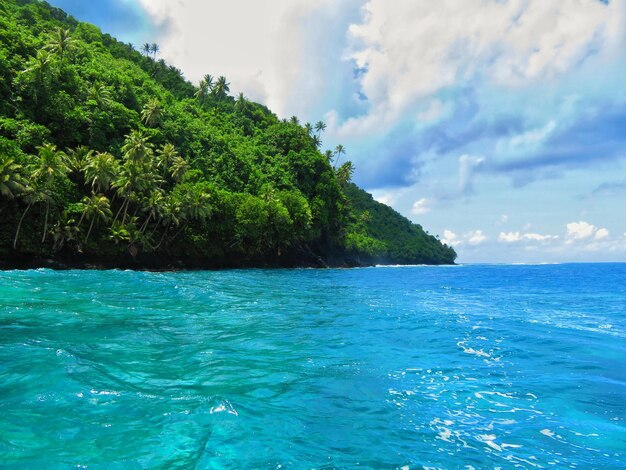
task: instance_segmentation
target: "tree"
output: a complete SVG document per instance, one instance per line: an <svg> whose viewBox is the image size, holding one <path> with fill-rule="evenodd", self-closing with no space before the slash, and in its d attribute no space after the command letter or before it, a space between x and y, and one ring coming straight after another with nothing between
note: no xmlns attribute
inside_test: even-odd
<svg viewBox="0 0 626 470"><path fill-rule="evenodd" d="M75 43L74 39L71 37L69 29L58 28L52 36L49 42L46 47L50 51L58 57L59 57L61 63L63 63L64 59L71 51L74 47Z"/></svg>
<svg viewBox="0 0 626 470"><path fill-rule="evenodd" d="M87 147L82 145L76 148L68 150L66 156L66 162L68 167L71 172L76 173L83 173L86 166L88 162L92 157L94 152Z"/></svg>
<svg viewBox="0 0 626 470"><path fill-rule="evenodd" d="M126 160L138 164L142 164L153 155L153 146L148 142L148 137L138 130L133 130L125 139L124 144L121 149Z"/></svg>
<svg viewBox="0 0 626 470"><path fill-rule="evenodd" d="M319 135L313 135L311 138L312 142L316 149L320 147L322 143L320 138Z"/></svg>
<svg viewBox="0 0 626 470"><path fill-rule="evenodd" d="M101 194L83 198L82 204L83 208L83 215L78 224L79 227L83 219L83 218L91 221L88 231L85 238L85 244L87 244L89 238L95 223L98 221L102 221L106 222L111 219L112 213L110 207L110 203L107 197Z"/></svg>
<svg viewBox="0 0 626 470"><path fill-rule="evenodd" d="M154 59L156 60L156 56L160 50L160 48L157 43L154 43L150 44L150 53L152 53Z"/></svg>
<svg viewBox="0 0 626 470"><path fill-rule="evenodd" d="M199 84L199 86L194 95L194 96L198 101L202 106L206 101L207 97L209 96L210 90L209 84L204 80L202 80Z"/></svg>
<svg viewBox="0 0 626 470"><path fill-rule="evenodd" d="M334 168L336 168L339 161L339 159L341 155L346 153L345 147L341 144L340 144L336 146L334 153L336 157Z"/></svg>
<svg viewBox="0 0 626 470"><path fill-rule="evenodd" d="M187 161L183 158L177 155L174 159L170 168L172 177L176 181L180 181L188 170L189 168Z"/></svg>
<svg viewBox="0 0 626 470"><path fill-rule="evenodd" d="M173 163L179 156L177 151L174 145L170 143L166 143L158 151L158 166L162 168L165 172L171 167Z"/></svg>
<svg viewBox="0 0 626 470"><path fill-rule="evenodd" d="M13 243L13 249L16 249L20 231L23 222L26 216L30 209L34 204L40 200L40 195L35 188L31 187L26 187L26 189L21 195L22 200L28 204L21 216L17 227Z"/></svg>
<svg viewBox="0 0 626 470"><path fill-rule="evenodd" d="M155 98L151 98L143 107L142 112L142 119L147 126L152 127L159 123L162 117L162 109L159 100Z"/></svg>
<svg viewBox="0 0 626 470"><path fill-rule="evenodd" d="M230 82L229 84L224 76L220 76L217 81L213 89L213 91L216 95L218 98L218 100L220 100L230 92Z"/></svg>
<svg viewBox="0 0 626 470"><path fill-rule="evenodd" d="M45 94L46 84L46 77L48 74L52 60L51 53L45 49L40 49L35 57L30 60L27 68L22 71L23 74L28 75L33 75L36 82L33 99L37 105L40 95Z"/></svg>
<svg viewBox="0 0 626 470"><path fill-rule="evenodd" d="M144 43L142 46L141 51L148 57L152 50L151 44L149 43Z"/></svg>
<svg viewBox="0 0 626 470"><path fill-rule="evenodd" d="M324 130L325 132L326 127L327 127L325 123L321 121L318 121L315 125L315 130L318 134L318 137Z"/></svg>
<svg viewBox="0 0 626 470"><path fill-rule="evenodd" d="M16 196L25 191L25 182L22 173L22 166L16 163L14 159L4 154L0 154L0 194L9 200L13 200Z"/></svg>
<svg viewBox="0 0 626 470"><path fill-rule="evenodd" d="M46 204L46 208L42 238L42 244L46 240L48 220L50 205L54 200L53 193L51 186L56 178L63 176L69 172L69 169L65 163L66 156L64 152L57 150L56 146L52 144L45 144L42 146L38 147L38 160L31 177L37 182L39 189L41 195Z"/></svg>
<svg viewBox="0 0 626 470"><path fill-rule="evenodd" d="M354 170L352 162L348 161L339 167L336 171L338 181L343 184L347 184L351 180Z"/></svg>
<svg viewBox="0 0 626 470"><path fill-rule="evenodd" d="M109 108L112 102L111 94L108 88L103 84L95 80L88 92L88 100L96 104L99 108L105 109Z"/></svg>
<svg viewBox="0 0 626 470"><path fill-rule="evenodd" d="M86 183L91 183L92 192L100 192L107 191L111 186L118 176L120 169L118 161L109 152L99 152L88 159L88 160L84 170Z"/></svg>
<svg viewBox="0 0 626 470"><path fill-rule="evenodd" d="M212 75L208 74L206 74L203 78L203 80L206 84L210 92L211 91L212 91L215 85L214 78Z"/></svg>
<svg viewBox="0 0 626 470"><path fill-rule="evenodd" d="M236 99L235 108L240 113L245 111L248 103L243 93L240 93Z"/></svg>

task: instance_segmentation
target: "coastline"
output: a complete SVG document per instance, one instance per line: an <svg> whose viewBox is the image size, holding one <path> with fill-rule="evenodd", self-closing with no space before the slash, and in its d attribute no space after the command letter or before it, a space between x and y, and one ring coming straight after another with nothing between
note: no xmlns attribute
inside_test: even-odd
<svg viewBox="0 0 626 470"><path fill-rule="evenodd" d="M135 259L130 258L107 258L88 256L69 256L44 257L36 256L20 256L0 258L0 271L41 269L42 268L60 271L69 270L107 270L118 269L138 271L161 272L244 269L278 269L301 268L325 269L373 267L379 265L394 265L398 266L415 265L415 262L399 263L385 263L385 260L364 260L343 256L337 256L325 258L312 256L302 257L280 257L272 259L219 259L177 258L165 256L140 256ZM418 263L422 265L445 265L441 263Z"/></svg>

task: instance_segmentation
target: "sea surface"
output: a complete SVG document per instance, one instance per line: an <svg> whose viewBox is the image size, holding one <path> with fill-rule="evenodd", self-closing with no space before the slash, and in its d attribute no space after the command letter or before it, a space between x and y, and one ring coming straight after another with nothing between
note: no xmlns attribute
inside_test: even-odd
<svg viewBox="0 0 626 470"><path fill-rule="evenodd" d="M163 273L115 271L0 271L0 467L20 469L87 468L91 469L370 468L626 468L626 264L574 264L525 266L473 265L450 267L385 267L345 270L247 270Z"/></svg>

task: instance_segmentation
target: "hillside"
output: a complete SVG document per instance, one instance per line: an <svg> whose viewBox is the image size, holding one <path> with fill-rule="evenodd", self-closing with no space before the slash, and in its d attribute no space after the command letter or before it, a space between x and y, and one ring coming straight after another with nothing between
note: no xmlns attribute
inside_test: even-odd
<svg viewBox="0 0 626 470"><path fill-rule="evenodd" d="M110 266L163 267L285 266L306 265L357 265L377 262L400 263L454 263L455 252L391 209L376 202L350 182L353 169L350 161L334 168L345 150L341 147L321 153L324 123L301 125L296 117L283 121L265 107L240 96L231 97L227 78L207 75L197 88L184 79L181 72L158 59L158 45L145 45L140 53L132 45L121 43L90 24L80 22L44 2L29 0L3 0L0 4L0 259L7 265L52 258L74 266L86 263Z"/></svg>

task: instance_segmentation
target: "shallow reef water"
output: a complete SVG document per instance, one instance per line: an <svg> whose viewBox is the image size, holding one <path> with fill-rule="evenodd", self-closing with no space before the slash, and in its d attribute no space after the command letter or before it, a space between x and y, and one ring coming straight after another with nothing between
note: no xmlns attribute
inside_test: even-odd
<svg viewBox="0 0 626 470"><path fill-rule="evenodd" d="M531 266L475 265L443 267L382 267L345 270L242 270L201 272L59 271L41 270L0 272L0 467L5 468L412 468L626 468L626 264L573 264Z"/></svg>

